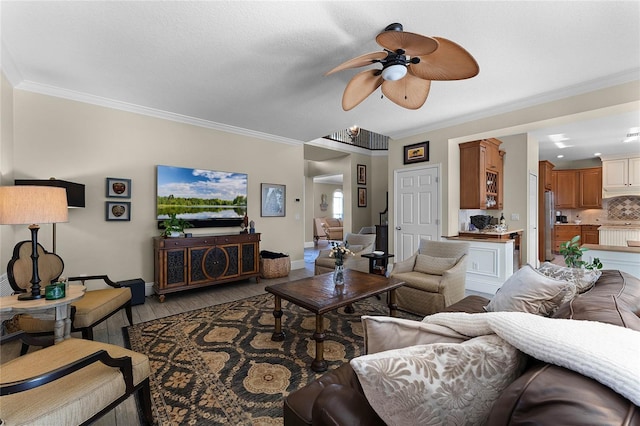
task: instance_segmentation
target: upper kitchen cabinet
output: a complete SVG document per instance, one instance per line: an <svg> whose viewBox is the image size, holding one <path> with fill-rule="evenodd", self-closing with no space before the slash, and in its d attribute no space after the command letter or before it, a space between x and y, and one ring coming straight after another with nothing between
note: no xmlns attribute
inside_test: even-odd
<svg viewBox="0 0 640 426"><path fill-rule="evenodd" d="M620 195L635 195L640 194L640 156L620 155L615 156L601 156L603 164L603 197L612 197Z"/></svg>
<svg viewBox="0 0 640 426"><path fill-rule="evenodd" d="M502 142L494 137L460 144L460 209L494 209L501 210L503 206L503 160L504 152L499 149Z"/></svg>
<svg viewBox="0 0 640 426"><path fill-rule="evenodd" d="M579 169L578 172L579 185L578 200L577 208L591 208L602 209L602 167L595 167L593 168Z"/></svg>
<svg viewBox="0 0 640 426"><path fill-rule="evenodd" d="M578 183L578 174L577 170L572 169L570 170L556 170L552 172L554 185L553 188L555 195L555 209L572 209L577 207Z"/></svg>
<svg viewBox="0 0 640 426"><path fill-rule="evenodd" d="M594 167L594 168L555 170L552 172L553 180L553 190L555 194L555 209L594 208L598 209L602 208L602 167Z"/></svg>
<svg viewBox="0 0 640 426"><path fill-rule="evenodd" d="M544 190L551 191L553 188L552 173L554 165L548 161L544 160L539 162L539 179L543 186Z"/></svg>

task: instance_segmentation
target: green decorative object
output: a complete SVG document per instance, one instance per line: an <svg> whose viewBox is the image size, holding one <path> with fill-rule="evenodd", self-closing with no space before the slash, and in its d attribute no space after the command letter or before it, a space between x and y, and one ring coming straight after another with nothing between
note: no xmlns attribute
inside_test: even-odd
<svg viewBox="0 0 640 426"><path fill-rule="evenodd" d="M181 218L176 217L176 214L172 213L173 214L169 214L169 218L163 221L161 225L164 229L161 235L168 237L176 237L180 235L184 230L184 229L193 227L193 225L187 221Z"/></svg>
<svg viewBox="0 0 640 426"><path fill-rule="evenodd" d="M580 246L580 235L576 235L571 240L561 243L559 253L564 256L565 264L569 267L591 269L601 269L603 266L599 258L594 258L592 262L586 262L581 259L584 252L588 251L588 249Z"/></svg>
<svg viewBox="0 0 640 426"><path fill-rule="evenodd" d="M55 300L60 299L65 297L65 283L58 282L45 286L45 300Z"/></svg>

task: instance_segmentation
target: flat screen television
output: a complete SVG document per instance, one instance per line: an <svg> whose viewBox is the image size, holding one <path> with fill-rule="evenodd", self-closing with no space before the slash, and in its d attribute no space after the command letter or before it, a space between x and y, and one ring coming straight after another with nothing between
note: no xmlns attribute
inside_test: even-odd
<svg viewBox="0 0 640 426"><path fill-rule="evenodd" d="M247 211L248 174L240 173L157 165L157 214L158 226L174 212L177 217L188 221L196 228L237 226L241 224Z"/></svg>

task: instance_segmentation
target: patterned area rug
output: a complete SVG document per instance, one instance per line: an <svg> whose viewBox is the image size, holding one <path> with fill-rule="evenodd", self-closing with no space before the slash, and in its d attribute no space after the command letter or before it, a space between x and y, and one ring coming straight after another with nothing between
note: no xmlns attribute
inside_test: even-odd
<svg viewBox="0 0 640 426"><path fill-rule="evenodd" d="M285 342L272 342L271 337L274 330L273 295L265 294L246 299L155 320L122 328L132 350L147 354L151 362L151 388L154 416L159 425L212 425L216 424L239 425L282 425L282 397L321 376L310 369L310 365L315 356L315 341L311 338L315 328L315 315L283 300L283 329L286 334ZM360 315L388 315L388 308L379 300L372 298L354 304L355 314L346 314L343 308L325 315L326 337L324 344L324 356L331 370L363 352L363 332ZM401 317L417 319L414 315L398 312Z"/></svg>

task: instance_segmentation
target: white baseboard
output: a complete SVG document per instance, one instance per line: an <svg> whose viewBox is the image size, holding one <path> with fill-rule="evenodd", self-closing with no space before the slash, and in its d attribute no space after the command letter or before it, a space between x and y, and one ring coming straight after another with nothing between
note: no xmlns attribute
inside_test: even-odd
<svg viewBox="0 0 640 426"><path fill-rule="evenodd" d="M300 260L291 261L291 269L295 270L296 269L304 269L305 267L305 263L304 259Z"/></svg>
<svg viewBox="0 0 640 426"><path fill-rule="evenodd" d="M305 242L304 244L304 248L311 248L315 247L315 243L312 241L310 242Z"/></svg>

